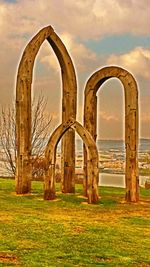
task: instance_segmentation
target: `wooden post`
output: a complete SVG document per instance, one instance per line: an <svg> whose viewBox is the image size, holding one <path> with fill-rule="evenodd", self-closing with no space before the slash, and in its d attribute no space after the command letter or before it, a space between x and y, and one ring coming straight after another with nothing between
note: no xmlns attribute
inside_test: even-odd
<svg viewBox="0 0 150 267"><path fill-rule="evenodd" d="M77 92L77 87L75 71L72 60L71 59L65 47L60 40L56 34L54 35L56 36L52 35L48 38L48 41L51 45L59 60L61 68L62 80L63 93L62 98L62 123L64 123L70 119L71 118L76 119ZM75 134L73 130L74 129L69 129L62 139L62 143L61 150L62 148L61 159L61 164L62 188L62 192L67 193L74 193L75 191ZM60 50L58 53L58 47L62 49L61 50L62 55L60 57ZM63 59L62 57L63 54Z"/></svg>
<svg viewBox="0 0 150 267"><path fill-rule="evenodd" d="M94 90L90 90L86 91L85 89L85 96L84 113L84 126L89 132L92 136L95 142L96 142L97 134L97 97ZM88 170L87 163L87 151L85 147L85 145L83 150L84 154L84 180L83 184L84 186L83 188L84 196L87 196L87 187L88 186L87 177L88 173L87 175Z"/></svg>
<svg viewBox="0 0 150 267"><path fill-rule="evenodd" d="M56 156L56 146L54 147L52 142L52 144L49 151L46 150L45 156L46 168L44 178L44 200L52 200L56 198L55 187L55 174ZM52 148L52 152L51 150Z"/></svg>

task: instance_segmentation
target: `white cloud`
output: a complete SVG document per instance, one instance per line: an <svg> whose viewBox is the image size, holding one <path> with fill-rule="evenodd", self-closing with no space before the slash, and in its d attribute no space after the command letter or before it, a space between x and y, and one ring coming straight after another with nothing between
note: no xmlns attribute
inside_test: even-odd
<svg viewBox="0 0 150 267"><path fill-rule="evenodd" d="M99 113L100 119L107 121L107 122L112 121L119 121L119 118L117 116L107 113L109 112L104 111L100 111Z"/></svg>
<svg viewBox="0 0 150 267"><path fill-rule="evenodd" d="M108 0L102 1L96 0L93 8L93 12L95 15L99 25L99 27L101 23L101 33L100 35L108 34L121 33L144 34L148 35L150 32L149 11L150 13L150 2L147 0L139 1L141 0L128 0L124 1L120 0Z"/></svg>
<svg viewBox="0 0 150 267"><path fill-rule="evenodd" d="M6 7L2 4L0 6L0 33L4 32L3 31L4 21L6 11Z"/></svg>
<svg viewBox="0 0 150 267"><path fill-rule="evenodd" d="M150 35L150 22L149 18L150 10L150 0L107 0L103 1L95 0L61 0L35 0L19 0L14 3L10 3L0 0L0 31L1 43L0 56L1 60L0 75L0 84L1 88L0 93L1 103L9 100L14 93L14 83L17 66L25 46L34 35L42 28L47 25L51 25L64 42L75 64L77 70L80 83L78 90L78 98L83 92L83 82L90 74L104 65L109 64L117 64L130 71L141 80L145 82L145 88L140 90L149 90L148 78L150 80L150 50L138 47L128 53L120 55L112 55L105 59L105 63L103 57L98 55L83 44L83 40L90 40L103 38L108 35L128 33L135 35ZM59 65L56 58L46 41L38 56L39 61L49 70L51 70L50 77L53 73L52 79L47 80L48 74L39 74L42 76L37 78L35 82L39 90L44 88L46 95L50 97L50 102L51 112L58 102L61 96L60 89L60 83L58 74L59 70ZM108 112L102 111L101 116L103 121L107 122L107 125L113 124L113 122L117 124L119 119L112 115L107 107ZM149 114L149 103L143 108L147 108L147 114ZM143 120L147 121L143 114ZM82 106L83 101L80 100ZM115 109L111 106L113 111ZM54 90L49 90L51 88Z"/></svg>
<svg viewBox="0 0 150 267"><path fill-rule="evenodd" d="M107 64L114 65L118 65L124 68L133 73L134 76L142 77L143 78L150 79L150 50L142 48L143 47L136 47L136 48L128 53L120 55L118 55L112 54L107 60Z"/></svg>
<svg viewBox="0 0 150 267"><path fill-rule="evenodd" d="M90 50L82 43L82 39L96 39L101 38L108 34L128 32L136 34L140 33L145 34L150 34L150 28L149 16L150 10L150 1L128 0L124 1L120 0L107 0L103 1L85 0L86 1L79 0L75 1L65 0L61 1L47 0L39 1L41 0L21 0L15 3L7 3L1 0L0 3L0 36L2 41L1 44L1 58L3 62L3 59L9 51L9 59L7 61L18 60L23 49L31 37L40 29L46 25L52 24L57 33L62 37L76 64L79 71L84 71L91 66L99 66L98 61L98 57L96 60L96 54ZM42 63L50 65L56 70L58 67L57 63L49 53L44 52L43 58L41 59Z"/></svg>
<svg viewBox="0 0 150 267"><path fill-rule="evenodd" d="M75 63L76 68L77 66L78 71L84 71L88 69L89 63L95 62L96 60L96 53L93 52L80 42L76 40L75 36L71 35L66 32L64 34L63 32L60 36L67 48L67 49L69 52Z"/></svg>
<svg viewBox="0 0 150 267"><path fill-rule="evenodd" d="M145 113L141 114L140 120L141 118L142 123L145 122L150 123L150 111L149 113Z"/></svg>
<svg viewBox="0 0 150 267"><path fill-rule="evenodd" d="M75 36L86 39L97 38L103 37L108 34L120 33L129 32L133 34L143 34L150 35L150 24L149 20L150 6L149 0L128 0L124 1L120 0L107 0L103 1L95 0L85 0L87 1L79 0L75 1L65 0L61 1L57 0L42 0L44 1L36 0L21 0L13 4L7 3L1 0L0 3L0 8L1 20L0 18L1 31L7 35L13 32L17 34L22 34L26 33L33 34L40 28L46 25L52 24L56 30L62 33L66 31L71 33Z"/></svg>
<svg viewBox="0 0 150 267"><path fill-rule="evenodd" d="M145 96L144 95L140 101L140 120L143 124L143 122L146 123L146 121L149 125L150 121L150 105L149 107L150 100L150 96L148 95Z"/></svg>
<svg viewBox="0 0 150 267"><path fill-rule="evenodd" d="M60 35L60 37L61 39L65 45L72 59L75 63L75 66L79 72L83 72L87 70L91 64L95 63L97 59L96 54L89 49L84 46L81 42L79 43L74 36L66 32L65 32ZM39 56L41 63L44 63L55 71L58 72L60 68L58 62L54 56L54 54L50 48L48 44L44 44L43 48L40 53Z"/></svg>
<svg viewBox="0 0 150 267"><path fill-rule="evenodd" d="M60 71L60 67L57 59L53 51L48 43L48 42L45 41L42 47L42 48L39 53L39 59L41 63L46 65L47 67L51 69L55 72L59 72Z"/></svg>

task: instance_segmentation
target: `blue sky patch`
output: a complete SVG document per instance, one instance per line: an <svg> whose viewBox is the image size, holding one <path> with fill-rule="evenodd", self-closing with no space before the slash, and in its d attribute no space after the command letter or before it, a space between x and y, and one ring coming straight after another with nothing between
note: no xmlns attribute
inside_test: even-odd
<svg viewBox="0 0 150 267"><path fill-rule="evenodd" d="M18 1L16 0L4 0L4 2L9 3L16 3Z"/></svg>
<svg viewBox="0 0 150 267"><path fill-rule="evenodd" d="M150 49L150 36L134 36L130 34L125 34L123 35L116 35L108 36L102 39L98 40L92 40L84 41L84 43L87 47L91 49L97 53L102 53L106 55L109 54L116 53L114 54L119 54L126 53L138 46L140 46L147 49Z"/></svg>

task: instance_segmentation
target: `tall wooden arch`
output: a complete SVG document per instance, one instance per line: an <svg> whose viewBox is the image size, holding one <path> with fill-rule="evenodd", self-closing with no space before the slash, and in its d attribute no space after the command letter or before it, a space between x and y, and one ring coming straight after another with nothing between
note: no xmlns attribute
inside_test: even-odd
<svg viewBox="0 0 150 267"><path fill-rule="evenodd" d="M54 131L49 140L48 144L46 148L45 155L46 169L44 183L44 199L48 200L56 198L55 197L55 171L56 151L57 145L60 140L66 131L67 131L71 128L79 134L83 141L85 145L87 153L87 191L88 203L95 203L99 200L98 189L99 172L98 163L98 153L96 145L90 133L78 122L73 119L71 119L66 122L62 124Z"/></svg>
<svg viewBox="0 0 150 267"><path fill-rule="evenodd" d="M139 199L139 188L138 165L138 91L136 82L133 76L127 71L119 67L115 66L105 67L97 71L91 76L87 82L85 89L84 116L84 127L90 132L96 142L97 130L97 98L96 94L98 90L105 81L111 78L118 78L122 83L124 87L125 103L125 134L126 156L126 169L125 173L126 189L126 200L129 202L137 202ZM85 181L86 179L87 165L86 152L84 150L84 159Z"/></svg>
<svg viewBox="0 0 150 267"><path fill-rule="evenodd" d="M64 45L51 26L48 26L39 31L35 36L28 44L23 53L18 70L16 90L16 126L17 148L16 188L16 192L20 194L26 193L30 192L32 171L30 160L31 156L31 90L33 67L35 58L37 54L42 43L47 39L54 51L60 64L62 77L63 96L62 103L62 122L64 122L71 117L76 119L76 93L77 89L75 72L73 64L71 59ZM62 146L63 153L62 166L62 174L63 178L64 178L64 172L69 174L65 178L68 180L66 189L64 186L64 179L63 180L63 192L74 192L75 159L75 153L74 149L75 143L75 137L73 129L67 132L63 139Z"/></svg>

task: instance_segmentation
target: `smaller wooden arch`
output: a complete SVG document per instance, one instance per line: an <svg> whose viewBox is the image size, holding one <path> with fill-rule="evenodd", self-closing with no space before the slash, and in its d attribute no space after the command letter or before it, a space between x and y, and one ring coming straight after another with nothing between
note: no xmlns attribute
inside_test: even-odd
<svg viewBox="0 0 150 267"><path fill-rule="evenodd" d="M78 122L73 119L69 119L67 122L63 123L59 126L56 129L51 136L47 145L45 152L45 157L46 167L44 183L44 199L46 200L50 200L55 198L55 172L56 152L57 144L63 136L65 132L67 132L70 128L74 130L79 134L83 141L85 145L87 152L87 163L88 167L87 180L88 187L87 185L87 192L88 202L89 204L97 202L99 198L98 191L99 168L98 167L98 153L96 145L90 133Z"/></svg>
<svg viewBox="0 0 150 267"><path fill-rule="evenodd" d="M97 130L97 95L96 97L97 92L100 88L104 82L111 78L117 78L121 81L124 88L125 108L125 134L126 156L126 168L125 172L126 190L126 194L125 199L129 202L137 202L139 199L139 188L138 165L138 89L137 84L133 76L126 70L117 66L108 66L110 67L105 67L95 72L89 79L86 84L85 90L84 92L85 96L84 109L84 126L90 133L96 142ZM86 173L87 169L86 162L86 151L84 151L84 167L85 179L86 177ZM86 194L86 187L85 192Z"/></svg>

